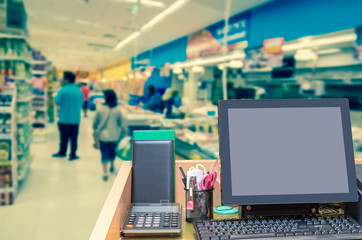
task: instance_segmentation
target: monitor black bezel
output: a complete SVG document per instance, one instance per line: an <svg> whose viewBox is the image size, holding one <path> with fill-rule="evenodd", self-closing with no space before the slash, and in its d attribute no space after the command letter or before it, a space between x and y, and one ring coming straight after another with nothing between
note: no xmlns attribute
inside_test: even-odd
<svg viewBox="0 0 362 240"><path fill-rule="evenodd" d="M223 100L219 101L218 106L219 134L219 140L221 164L222 188L222 204L229 205L249 205L272 204L286 204L317 203L340 202L357 202L357 194L356 177L353 144L351 129L349 106L349 99L341 98L334 98L332 99L289 99L267 100ZM347 193L319 194L306 194L284 195L233 196L232 195L231 181L231 177L230 156L229 131L228 110L234 108L307 108L320 107L339 107L341 111L343 130L344 144L345 150L349 192Z"/></svg>

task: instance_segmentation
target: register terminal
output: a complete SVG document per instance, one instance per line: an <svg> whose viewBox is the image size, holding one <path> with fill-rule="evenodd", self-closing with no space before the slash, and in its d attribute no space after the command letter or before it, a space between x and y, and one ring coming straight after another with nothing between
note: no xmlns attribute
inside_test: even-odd
<svg viewBox="0 0 362 240"><path fill-rule="evenodd" d="M241 219L197 221L194 225L198 239L207 240L249 239L258 238L299 239L362 239L362 228L359 223L336 208L334 203L357 202L358 198L352 136L350 121L349 104L347 99L290 99L286 100L233 100L219 101L218 107L222 189L222 203L226 205L240 205L242 210ZM329 211L321 212L321 205Z"/></svg>

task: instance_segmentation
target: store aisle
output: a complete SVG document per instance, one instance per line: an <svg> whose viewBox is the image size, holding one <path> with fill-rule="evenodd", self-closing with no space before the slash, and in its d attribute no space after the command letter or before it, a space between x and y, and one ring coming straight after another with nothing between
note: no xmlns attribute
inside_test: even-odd
<svg viewBox="0 0 362 240"><path fill-rule="evenodd" d="M69 240L88 239L114 180L116 173L112 174L108 182L102 181L102 173L100 160L100 153L92 148L91 126L92 118L84 119L83 117L80 129L78 154L80 159L70 163L67 158L52 158L51 154L56 152L58 147L58 133L56 128L56 124L49 125L48 136L46 143L34 143L31 150L34 159L27 177L24 183L20 186L18 194L13 205L0 207L0 239L23 240L50 240L65 239ZM118 170L121 164L121 160L116 159L116 170Z"/></svg>

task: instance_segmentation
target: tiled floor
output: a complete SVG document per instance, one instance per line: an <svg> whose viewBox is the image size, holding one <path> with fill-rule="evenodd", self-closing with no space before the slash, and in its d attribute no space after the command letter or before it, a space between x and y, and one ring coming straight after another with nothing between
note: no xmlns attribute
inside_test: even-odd
<svg viewBox="0 0 362 240"><path fill-rule="evenodd" d="M19 187L19 191L14 204L11 206L0 207L0 240L56 240L61 239L73 240L88 239L96 222L98 216L101 210L116 174L112 174L108 182L102 181L102 172L100 160L100 153L92 148L91 125L91 119L83 119L80 128L78 153L80 159L70 163L67 158L62 159L52 158L51 154L56 152L58 147L58 132L55 124L50 124L48 136L46 143L33 143L31 151L34 156L34 158L31 168L23 184ZM116 160L116 170L118 170L121 164L121 160Z"/></svg>

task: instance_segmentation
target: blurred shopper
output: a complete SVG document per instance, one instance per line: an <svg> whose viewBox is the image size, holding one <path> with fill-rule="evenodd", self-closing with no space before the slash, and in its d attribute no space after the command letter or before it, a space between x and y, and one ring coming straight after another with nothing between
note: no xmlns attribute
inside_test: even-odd
<svg viewBox="0 0 362 240"><path fill-rule="evenodd" d="M117 144L119 140L121 132L121 113L119 108L117 108L118 100L116 94L113 90L108 89L104 91L105 103L97 109L97 110L93 124L94 134L98 135L100 140L101 161L103 166L103 180L106 181L108 180L108 163L110 163L110 167L109 171L114 173L114 162L116 155L116 150Z"/></svg>
<svg viewBox="0 0 362 240"><path fill-rule="evenodd" d="M84 101L83 108L84 117L87 117L88 102L89 100L90 89L87 84L88 83L82 83L80 88L82 92L84 97Z"/></svg>
<svg viewBox="0 0 362 240"><path fill-rule="evenodd" d="M55 102L59 107L59 118L58 125L60 136L60 147L59 152L53 155L53 157L65 157L67 152L68 141L70 140L71 146L71 151L69 157L70 162L79 158L76 154L77 146L77 142L79 126L81 118L81 110L84 103L84 98L81 90L75 84L76 76L71 72L65 71L63 77L64 85L58 92L55 98Z"/></svg>
<svg viewBox="0 0 362 240"><path fill-rule="evenodd" d="M157 90L154 86L150 85L148 88L149 98L144 105L143 108L147 110L152 110L150 111L161 113L163 110L163 104L161 95L159 94Z"/></svg>
<svg viewBox="0 0 362 240"><path fill-rule="evenodd" d="M168 118L183 118L185 114L183 113L176 113L174 109L174 107L179 108L182 104L181 98L179 96L179 92L176 90L172 92L171 98L167 99L165 103L166 109L166 113L165 117Z"/></svg>

